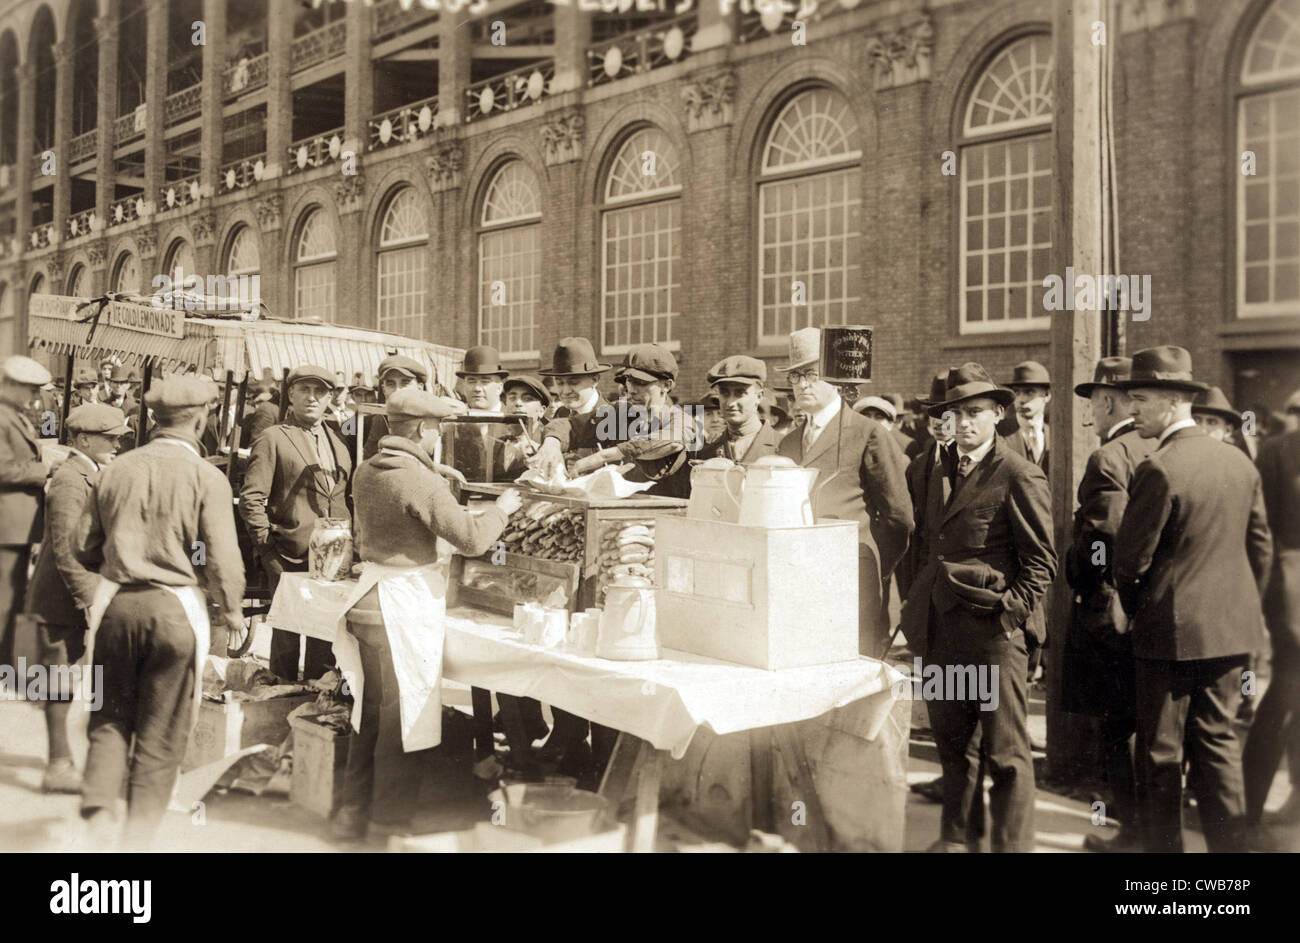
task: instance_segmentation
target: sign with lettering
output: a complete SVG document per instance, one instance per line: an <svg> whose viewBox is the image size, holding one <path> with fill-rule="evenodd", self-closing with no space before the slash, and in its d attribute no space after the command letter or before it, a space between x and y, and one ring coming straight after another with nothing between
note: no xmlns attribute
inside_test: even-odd
<svg viewBox="0 0 1300 943"><path fill-rule="evenodd" d="M865 382L871 379L872 342L873 328L869 326L855 325L822 327L822 378L832 382Z"/></svg>
<svg viewBox="0 0 1300 943"><path fill-rule="evenodd" d="M120 302L111 302L100 323L130 330L180 339L184 338L184 311Z"/></svg>

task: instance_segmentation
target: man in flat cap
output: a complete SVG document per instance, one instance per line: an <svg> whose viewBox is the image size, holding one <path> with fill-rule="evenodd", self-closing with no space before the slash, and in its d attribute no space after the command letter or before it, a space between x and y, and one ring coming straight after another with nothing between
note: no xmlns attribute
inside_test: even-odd
<svg viewBox="0 0 1300 943"><path fill-rule="evenodd" d="M1112 794L1106 816L1119 821L1122 830L1109 841L1099 831L1085 835L1084 848L1096 852L1140 851L1133 755L1136 715L1135 670L1128 616L1124 613L1114 584L1113 569L1117 535L1129 498L1129 485L1137 468L1154 449L1154 440L1142 437L1134 426L1127 393L1116 384L1130 378L1131 360L1125 357L1107 357L1096 363L1093 381L1076 385L1074 393L1090 402L1093 428L1101 444L1089 457L1079 487L1071 544L1065 556L1066 577L1074 595L1063 651L1062 704L1067 711L1099 718L1103 772Z"/></svg>
<svg viewBox="0 0 1300 943"><path fill-rule="evenodd" d="M1246 814L1240 749L1234 724L1251 655L1267 644L1260 600L1271 570L1272 546L1259 474L1245 455L1208 438L1191 417L1192 402L1207 386L1193 379L1191 356L1183 347L1162 346L1135 353L1128 378L1115 384L1128 392L1138 434L1156 441L1156 448L1134 473L1114 549L1114 580L1125 612L1130 616L1137 697L1137 792L1143 807L1138 818L1148 852L1182 852L1183 758L1190 753L1197 807L1209 852L1244 851Z"/></svg>
<svg viewBox="0 0 1300 943"><path fill-rule="evenodd" d="M194 377L170 376L153 386L144 399L158 423L151 441L102 467L79 525L77 561L103 578L88 620L94 634L92 663L103 668L103 704L89 722L90 747L82 787L82 811L96 843L113 841L120 825L116 811L126 784L126 829L131 845L147 845L167 807L196 716L201 686L201 664L208 651L211 611L218 631L225 629L228 647L239 648L247 631L243 619L244 572L234 524L232 491L222 471L200 457L198 440L206 420L211 384Z"/></svg>
<svg viewBox="0 0 1300 943"><path fill-rule="evenodd" d="M384 405L390 433L379 442L380 451L358 468L356 476L356 545L363 563L363 574L346 617L348 634L356 641L361 669L360 722L349 748L340 806L330 827L335 840L361 840L373 818L375 825L401 829L410 819L420 784L420 756L413 751L439 743L439 701L432 701L428 718L421 710L436 692L441 670L442 619L445 611L446 561L438 561L439 537L467 556L481 555L503 534L509 516L523 505L517 491L509 489L483 514L472 514L459 504L427 451L438 435L437 422L458 412L453 401L410 387L393 392ZM417 718L436 727L432 732L412 723Z"/></svg>
<svg viewBox="0 0 1300 943"><path fill-rule="evenodd" d="M914 521L899 448L884 428L846 407L834 387L820 378L820 330L814 327L790 334L790 363L782 368L795 389L795 400L805 414L802 424L783 439L777 453L819 473L812 495L814 517L853 520L859 523L858 574L860 652L871 657L882 657L889 633L881 614L883 587L906 549Z"/></svg>
<svg viewBox="0 0 1300 943"><path fill-rule="evenodd" d="M42 538L44 487L53 470L53 460L43 460L37 432L27 414L28 405L39 395L40 388L51 380L48 371L36 361L22 356L12 356L4 361L0 384L0 664L12 664L13 624L25 596L30 546Z"/></svg>
<svg viewBox="0 0 1300 943"><path fill-rule="evenodd" d="M248 396L252 410L246 410L241 422L240 442L244 448L251 448L264 431L279 423L280 411L280 385L270 378L264 378L248 386Z"/></svg>
<svg viewBox="0 0 1300 943"><path fill-rule="evenodd" d="M952 690L927 704L943 771L943 807L937 851L976 851L978 831L971 823L974 803L981 798L984 770L993 778L990 799L992 851L1033 851L1034 773L1029 739L1026 634L1034 629L1029 615L1045 593L1057 569L1046 477L1041 469L1019 456L995 430L1015 396L990 381L982 365L969 363L950 371L944 400L928 407L929 414L952 423L954 444L943 450L935 487L927 490L917 523L924 555L902 611L902 629L914 651L943 678L995 666L996 699L982 703L969 691Z"/></svg>
<svg viewBox="0 0 1300 943"><path fill-rule="evenodd" d="M428 369L417 360L403 354L392 354L381 361L377 370L378 385L384 401L399 389L414 387L421 389L428 389ZM379 440L389 433L386 416L377 415L368 417L365 423L365 441L363 445L363 458L369 458L377 452Z"/></svg>
<svg viewBox="0 0 1300 943"><path fill-rule="evenodd" d="M41 548L27 592L25 612L35 620L41 659L50 680L45 709L49 760L42 784L44 792L80 792L81 778L75 767L68 740L67 723L72 692L58 685L66 676L59 669L75 664L85 652L87 627L84 611L90 609L100 577L80 564L76 556L78 530L85 505L101 468L117 454L120 438L130 432L122 411L106 404L86 404L71 410L66 420L71 455L52 476L47 491Z"/></svg>
<svg viewBox="0 0 1300 943"><path fill-rule="evenodd" d="M269 428L253 444L240 496L239 512L248 529L270 590L274 594L282 571L306 571L309 540L317 518L350 518L348 491L353 462L342 437L321 420L333 389L334 376L325 367L306 365L291 371L287 385L289 406L284 423ZM295 681L298 677L300 636L273 628L270 655L270 670L282 678ZM332 664L329 642L307 638L303 680L318 679Z"/></svg>
<svg viewBox="0 0 1300 943"><path fill-rule="evenodd" d="M503 383L503 410L505 414L522 414L539 421L544 420L546 412L551 405L551 395L540 378L532 374L516 374L508 377Z"/></svg>
<svg viewBox="0 0 1300 943"><path fill-rule="evenodd" d="M694 458L702 461L719 456L747 465L764 456L776 454L782 437L771 425L763 421L760 414L767 378L766 364L759 359L735 354L720 361L708 371L707 380L720 405L725 427L721 434L709 438Z"/></svg>

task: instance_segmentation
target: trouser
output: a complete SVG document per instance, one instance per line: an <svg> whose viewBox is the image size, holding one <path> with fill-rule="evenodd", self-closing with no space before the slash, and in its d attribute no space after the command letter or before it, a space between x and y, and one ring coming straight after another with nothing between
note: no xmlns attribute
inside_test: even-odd
<svg viewBox="0 0 1300 943"><path fill-rule="evenodd" d="M965 843L979 836L979 819L972 821L974 801L982 799L983 771L993 780L989 795L991 847L994 852L1025 852L1033 850L1033 810L1035 785L1028 727L1027 655L1023 630L1017 630L1008 639L995 619L956 618L947 626L931 612L931 646L925 662L926 677L949 666L973 666L976 672L986 671L989 685L993 685L992 670L996 666L997 705L993 710L982 710L980 701L968 690L960 701L955 690L945 687L938 700L928 700L927 705L943 772L943 808L941 816L941 839L946 842Z"/></svg>
<svg viewBox="0 0 1300 943"><path fill-rule="evenodd" d="M399 689L386 629L382 624L356 623L348 619L347 629L358 641L363 677L360 727L350 741L340 805L359 808L368 812L372 806L383 809L381 820L394 823L407 823L415 811L427 751L404 752L402 746ZM376 779L377 766L381 775Z"/></svg>
<svg viewBox="0 0 1300 943"><path fill-rule="evenodd" d="M1202 828L1209 852L1240 851L1245 808L1241 755L1234 721L1242 696L1242 672L1250 661L1247 653L1223 658L1187 661L1136 658L1137 792L1141 806L1140 823L1146 852L1182 852L1182 768L1185 749L1191 759L1190 784L1196 797Z"/></svg>
<svg viewBox="0 0 1300 943"><path fill-rule="evenodd" d="M60 625L39 621L37 625L37 641L41 663L46 669L48 679L45 706L49 760L70 759L71 753L67 732L67 723L73 692L69 684L63 684L69 678L61 669L75 664L85 654L87 629L86 625Z"/></svg>
<svg viewBox="0 0 1300 943"><path fill-rule="evenodd" d="M279 677L291 681L298 679L298 668L302 637L296 633L273 628L269 656L269 669ZM316 680L336 666L331 643L325 640L308 637L306 641L306 653L304 658L302 680ZM267 578L269 590L273 596L283 572L305 572L308 568L308 563L289 561L271 549L263 550L262 565Z"/></svg>
<svg viewBox="0 0 1300 943"><path fill-rule="evenodd" d="M1135 711L1135 668L1131 648L1118 650L1098 647L1099 664L1104 667L1103 677L1096 679L1106 692L1107 707L1100 719L1100 732L1102 759L1106 780L1111 790L1111 806L1108 815L1127 827L1138 827L1134 763L1135 735L1137 727Z"/></svg>
<svg viewBox="0 0 1300 943"><path fill-rule="evenodd" d="M22 612L26 588L30 546L0 546L0 664L14 665L14 649L15 617Z"/></svg>
<svg viewBox="0 0 1300 943"><path fill-rule="evenodd" d="M1300 648L1294 642L1277 640L1275 644L1270 683L1259 704L1242 753L1247 818L1250 823L1259 823L1276 772L1284 750L1291 759L1292 789L1296 788L1294 762L1300 748Z"/></svg>
<svg viewBox="0 0 1300 943"><path fill-rule="evenodd" d="M889 637L889 621L884 611L884 596L879 566L875 553L867 546L859 545L858 570L859 640L859 653L874 658L883 658L886 643Z"/></svg>
<svg viewBox="0 0 1300 943"><path fill-rule="evenodd" d="M100 711L90 714L89 735L90 746L82 787L82 815L113 806L121 796L124 779L127 787L127 833L136 840L145 841L153 834L166 808L187 747L195 705L195 635L179 600L167 590L138 584L122 587L108 606L96 636L94 658L103 671L104 698Z"/></svg>

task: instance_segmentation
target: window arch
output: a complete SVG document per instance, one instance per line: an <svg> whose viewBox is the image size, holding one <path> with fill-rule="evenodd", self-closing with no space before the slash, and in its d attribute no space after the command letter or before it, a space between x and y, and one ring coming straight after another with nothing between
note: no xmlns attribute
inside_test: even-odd
<svg viewBox="0 0 1300 943"><path fill-rule="evenodd" d="M138 261L135 255L129 251L122 254L114 267L111 281L112 291L136 293L140 292L140 271Z"/></svg>
<svg viewBox="0 0 1300 943"><path fill-rule="evenodd" d="M1300 309L1300 0L1274 0L1262 15L1247 44L1239 77L1237 101L1238 152L1252 152L1255 159L1254 175L1237 174L1237 313L1240 318L1297 313Z"/></svg>
<svg viewBox="0 0 1300 943"><path fill-rule="evenodd" d="M47 293L47 280L44 273L37 273L33 278L29 290L29 296L39 294Z"/></svg>
<svg viewBox="0 0 1300 943"><path fill-rule="evenodd" d="M536 318L540 281L540 189L536 175L525 163L516 159L503 165L493 177L485 193L479 224L479 342L497 347L503 355L536 356Z"/></svg>
<svg viewBox="0 0 1300 943"><path fill-rule="evenodd" d="M680 343L673 333L680 300L681 210L680 156L669 138L659 129L650 125L633 132L617 151L609 167L603 188L602 231L602 334L604 350L617 352L635 344L652 342L676 348Z"/></svg>
<svg viewBox="0 0 1300 943"><path fill-rule="evenodd" d="M182 239L178 239L172 243L167 252L161 273L167 275L172 281L172 289L181 289L185 287L182 281L189 281L191 286L194 284L192 279L197 273L194 253L192 248L188 242ZM200 294L203 290L202 282L197 289Z"/></svg>
<svg viewBox="0 0 1300 943"><path fill-rule="evenodd" d="M1047 328L1051 320L1042 308L1039 287L1049 272L1052 180L1051 133L1053 103L1054 56L1050 35L1034 34L1009 42L985 67L974 84L963 118L961 151L959 327L964 334Z"/></svg>
<svg viewBox="0 0 1300 943"><path fill-rule="evenodd" d="M227 275L249 275L258 274L260 270L260 260L256 237L248 226L239 226L228 240L224 269Z"/></svg>
<svg viewBox="0 0 1300 943"><path fill-rule="evenodd" d="M294 247L293 263L295 294L294 317L298 319L309 317L318 317L331 324L335 319L335 296L337 272L337 250L335 234L322 210L317 206L309 210L300 224Z"/></svg>
<svg viewBox="0 0 1300 943"><path fill-rule="evenodd" d="M378 326L380 330L417 338L423 338L426 294L425 278L428 237L427 220L413 188L407 186L400 189L392 196L382 216L377 250Z"/></svg>
<svg viewBox="0 0 1300 943"><path fill-rule="evenodd" d="M854 315L861 296L861 136L857 120L844 94L827 87L815 87L796 94L780 109L764 140L759 173L758 307L760 340L771 342L783 341L789 333L804 327L846 323Z"/></svg>
<svg viewBox="0 0 1300 943"><path fill-rule="evenodd" d="M79 263L74 265L68 277L66 285L66 295L74 297L87 297L89 293L89 287L88 268L83 264Z"/></svg>

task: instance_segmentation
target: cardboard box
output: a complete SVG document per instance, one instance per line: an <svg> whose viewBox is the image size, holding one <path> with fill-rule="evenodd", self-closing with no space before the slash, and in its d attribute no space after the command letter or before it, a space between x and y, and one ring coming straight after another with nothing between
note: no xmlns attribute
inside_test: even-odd
<svg viewBox="0 0 1300 943"><path fill-rule="evenodd" d="M766 528L664 515L656 515L656 604L658 639L663 647L766 669L782 669L852 660L858 658L858 527L853 521L823 520L807 527Z"/></svg>
<svg viewBox="0 0 1300 943"><path fill-rule="evenodd" d="M329 817L338 806L346 767L350 737L307 718L296 717L289 720L294 734L292 776L290 790L291 801L323 817Z"/></svg>
<svg viewBox="0 0 1300 943"><path fill-rule="evenodd" d="M294 708L315 699L315 695L305 694L259 701L212 702L206 698L200 702L199 715L190 739L182 769L183 773L233 754L243 748L262 743L277 747L290 733L288 716Z"/></svg>

